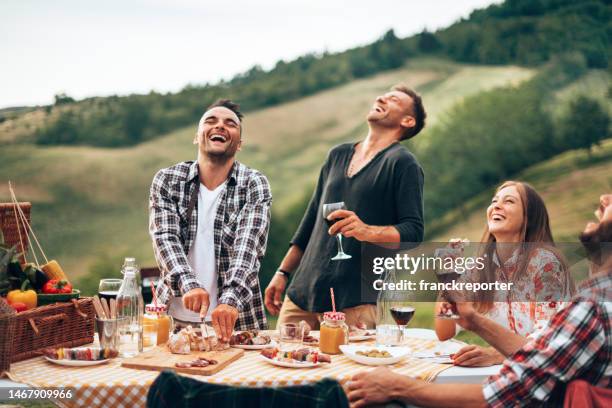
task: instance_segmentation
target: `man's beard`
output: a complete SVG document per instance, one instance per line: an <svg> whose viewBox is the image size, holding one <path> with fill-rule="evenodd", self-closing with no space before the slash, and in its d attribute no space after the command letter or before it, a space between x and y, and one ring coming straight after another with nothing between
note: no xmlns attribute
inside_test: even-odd
<svg viewBox="0 0 612 408"><path fill-rule="evenodd" d="M210 161L217 164L222 164L226 163L234 157L237 151L237 147L230 145L225 150L221 151L212 151L208 149L203 152Z"/></svg>
<svg viewBox="0 0 612 408"><path fill-rule="evenodd" d="M587 255L593 265L599 267L612 260L612 221L603 221L595 229L590 231L581 233L579 238L587 253Z"/></svg>

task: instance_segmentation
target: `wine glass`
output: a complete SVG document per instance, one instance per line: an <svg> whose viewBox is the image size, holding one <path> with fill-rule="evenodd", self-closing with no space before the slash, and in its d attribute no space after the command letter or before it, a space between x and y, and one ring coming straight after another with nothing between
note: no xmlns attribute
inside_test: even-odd
<svg viewBox="0 0 612 408"><path fill-rule="evenodd" d="M435 271L436 277L439 282L446 284L452 283L460 278L462 274L451 268L436 268ZM451 319L456 320L460 318L460 317L456 311L456 305L448 295L448 291L444 290L440 292L440 300L449 303L452 308L445 313L441 312L436 315L436 318L445 319ZM434 252L434 256L445 259L446 258L457 258L457 250L450 248L441 248L443 249L438 249Z"/></svg>
<svg viewBox="0 0 612 408"><path fill-rule="evenodd" d="M398 327L399 333L400 331L399 339L400 345L403 340L403 334L405 328L413 317L415 313L415 307L411 306L393 306L390 310L392 316Z"/></svg>
<svg viewBox="0 0 612 408"><path fill-rule="evenodd" d="M111 298L116 299L118 293L122 283L122 279L100 279L98 293L100 297L106 299L109 303Z"/></svg>
<svg viewBox="0 0 612 408"><path fill-rule="evenodd" d="M338 202L334 203L323 204L323 216L329 227L330 227L336 222L341 219L333 219L331 220L327 218L334 211L342 209L346 210L347 208L344 202ZM338 244L338 252L331 260L342 260L351 259L353 256L344 253L342 245L342 234L338 233L336 237Z"/></svg>

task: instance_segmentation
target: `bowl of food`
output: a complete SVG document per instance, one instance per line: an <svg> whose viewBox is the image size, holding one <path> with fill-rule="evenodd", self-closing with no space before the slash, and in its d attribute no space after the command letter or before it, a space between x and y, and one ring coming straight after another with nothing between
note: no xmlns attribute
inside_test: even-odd
<svg viewBox="0 0 612 408"><path fill-rule="evenodd" d="M407 347L395 347L381 346L348 344L350 345L341 345L340 349L346 357L356 362L361 364L374 366L396 364L411 353L411 350Z"/></svg>

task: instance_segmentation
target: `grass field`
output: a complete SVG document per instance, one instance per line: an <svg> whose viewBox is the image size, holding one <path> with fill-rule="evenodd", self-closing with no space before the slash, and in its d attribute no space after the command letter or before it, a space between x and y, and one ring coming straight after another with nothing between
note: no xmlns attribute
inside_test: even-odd
<svg viewBox="0 0 612 408"><path fill-rule="evenodd" d="M130 148L110 149L87 147L45 147L21 144L4 144L0 150L0 201L8 201L7 180L12 180L20 200L34 202L32 217L35 230L49 257L58 259L71 277L83 276L97 265L115 265L118 273L122 256L133 255L144 265L152 265L154 261L147 231L147 198L151 179L157 170L177 162L195 158L196 149L191 143L198 118L194 118L194 126L175 131L164 137ZM532 76L535 71L512 66L471 66L435 59L415 59L403 68L358 81L293 102L248 114L244 123L244 146L239 155L240 160L263 171L270 180L274 197L273 212L281 212L309 192L328 149L336 144L360 139L366 133L365 116L375 97L397 82L404 82L422 92L429 114L429 125L436 123L447 109L465 97L483 90L524 80ZM426 129L419 139L427 140Z"/></svg>

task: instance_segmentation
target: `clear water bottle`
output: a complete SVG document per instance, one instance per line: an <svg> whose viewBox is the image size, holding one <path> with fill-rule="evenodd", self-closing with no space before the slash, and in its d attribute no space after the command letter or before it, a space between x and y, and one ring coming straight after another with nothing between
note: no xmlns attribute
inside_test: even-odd
<svg viewBox="0 0 612 408"><path fill-rule="evenodd" d="M124 279L117 296L117 309L119 340L119 349L121 357L132 357L143 351L143 323L144 303L140 286L137 281L137 276L138 268L134 262L127 262L127 260L132 258L127 258L123 268Z"/></svg>
<svg viewBox="0 0 612 408"><path fill-rule="evenodd" d="M137 263L136 264L136 259L132 257L127 257L124 259L124 263L122 266L121 273L124 274L125 269L128 268L135 268L136 272L136 279L139 286L143 285L142 284L142 281L140 271L140 269Z"/></svg>

